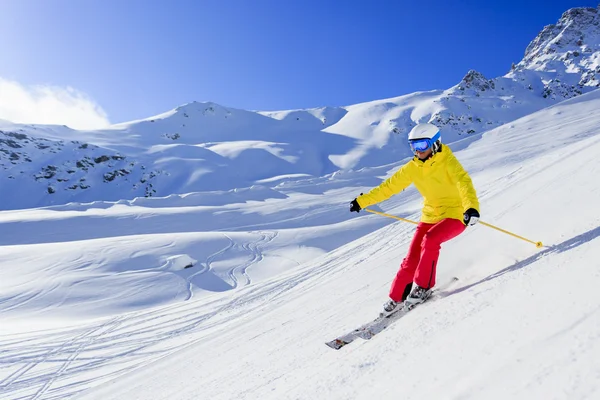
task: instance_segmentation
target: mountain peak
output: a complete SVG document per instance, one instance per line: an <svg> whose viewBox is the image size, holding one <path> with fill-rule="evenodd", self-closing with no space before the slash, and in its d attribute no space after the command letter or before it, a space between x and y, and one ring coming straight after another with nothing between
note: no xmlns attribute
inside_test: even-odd
<svg viewBox="0 0 600 400"><path fill-rule="evenodd" d="M467 73L462 79L461 83L468 88L471 87L485 87L485 88L489 87L489 80L481 73L475 70L470 69Z"/></svg>
<svg viewBox="0 0 600 400"><path fill-rule="evenodd" d="M597 8L583 7L570 9L563 13L561 17L556 24L547 25L529 45L525 51L524 62L531 65L537 58L570 50L585 52L591 52L591 49L600 47L600 4Z"/></svg>
<svg viewBox="0 0 600 400"><path fill-rule="evenodd" d="M488 79L481 73L475 70L471 69L467 73L460 82L457 86L458 90L463 91L469 89L482 92L488 90L494 89L495 85L493 81Z"/></svg>

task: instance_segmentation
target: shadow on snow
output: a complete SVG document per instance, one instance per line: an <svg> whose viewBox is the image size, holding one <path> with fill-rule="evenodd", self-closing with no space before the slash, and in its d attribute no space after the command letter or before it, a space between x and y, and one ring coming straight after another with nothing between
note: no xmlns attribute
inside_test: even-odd
<svg viewBox="0 0 600 400"><path fill-rule="evenodd" d="M550 246L541 252L537 253L526 259L518 262L479 281L455 290L449 292L446 296L449 296L460 293L480 284L493 280L505 274L522 269L534 263L545 256L555 253L562 253L577 247L594 239L600 236L600 225L598 227L567 240L557 245Z"/></svg>

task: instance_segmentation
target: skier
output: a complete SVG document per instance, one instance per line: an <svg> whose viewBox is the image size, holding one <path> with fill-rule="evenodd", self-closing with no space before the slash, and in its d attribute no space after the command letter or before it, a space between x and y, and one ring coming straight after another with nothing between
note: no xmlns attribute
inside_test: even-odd
<svg viewBox="0 0 600 400"><path fill-rule="evenodd" d="M424 199L421 221L418 225L407 254L392 284L389 295L390 299L383 307L386 315L396 310L402 302L410 306L416 305L426 300L435 284L436 269L441 244L457 236L465 230L467 226L476 224L480 216L478 199L470 177L448 147L442 144L439 128L429 123L420 123L412 129L408 137L409 143L415 156L398 170L394 175L366 194L361 194L350 203L350 212L357 212L370 205L378 203L402 191L413 183Z"/></svg>

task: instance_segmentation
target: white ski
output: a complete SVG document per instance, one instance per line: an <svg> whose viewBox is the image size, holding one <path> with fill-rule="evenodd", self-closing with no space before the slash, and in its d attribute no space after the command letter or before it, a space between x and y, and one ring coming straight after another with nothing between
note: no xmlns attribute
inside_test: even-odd
<svg viewBox="0 0 600 400"><path fill-rule="evenodd" d="M409 308L402 305L395 311L388 315L381 315L373 320L357 328L326 343L326 345L336 350L337 350L351 343L358 338L368 340L385 329L390 325L415 308L422 304L435 300L436 298L440 298L440 292L448 289L453 284L458 281L458 277L453 277L449 282L434 289L429 297L425 302L415 305Z"/></svg>

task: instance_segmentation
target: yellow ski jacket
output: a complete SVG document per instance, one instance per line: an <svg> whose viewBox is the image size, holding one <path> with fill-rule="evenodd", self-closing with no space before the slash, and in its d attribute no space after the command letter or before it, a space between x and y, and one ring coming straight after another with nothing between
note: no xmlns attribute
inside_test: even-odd
<svg viewBox="0 0 600 400"><path fill-rule="evenodd" d="M356 199L362 208L381 202L402 191L413 183L424 199L421 221L427 223L436 223L447 218L463 220L463 214L468 208L473 208L479 211L479 202L471 178L447 146L442 145L440 150L427 160L423 161L416 156L402 167L392 176L366 194L360 196Z"/></svg>

